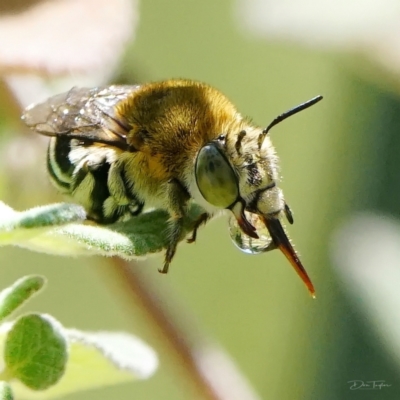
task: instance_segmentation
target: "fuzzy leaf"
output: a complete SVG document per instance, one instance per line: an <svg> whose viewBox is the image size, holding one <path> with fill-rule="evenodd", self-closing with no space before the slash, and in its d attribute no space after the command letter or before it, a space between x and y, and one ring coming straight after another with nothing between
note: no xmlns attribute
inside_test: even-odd
<svg viewBox="0 0 400 400"><path fill-rule="evenodd" d="M8 382L0 381L0 400L13 400L14 398L11 387L10 386Z"/></svg>
<svg viewBox="0 0 400 400"><path fill-rule="evenodd" d="M113 385L140 379L147 379L154 373L158 366L158 359L154 350L142 341L134 336L126 333L98 332L92 333L79 331L71 329L62 329L69 346L68 359L65 372L58 382L44 391L34 390L17 381L12 381L13 391L17 399L38 399L43 400L57 398L70 393ZM12 323L2 325L0 332L0 352L8 331L12 328Z"/></svg>
<svg viewBox="0 0 400 400"><path fill-rule="evenodd" d="M45 253L60 255L91 255L118 256L128 259L159 252L166 248L167 244L168 213L161 210L151 211L132 218L127 221L105 226L71 223L67 222L82 221L84 212L81 206L70 204L58 204L41 207L18 213L1 203L0 204L0 245L14 245ZM193 203L185 219L182 240L192 231L195 222L204 210Z"/></svg>
<svg viewBox="0 0 400 400"><path fill-rule="evenodd" d="M16 242L34 237L52 227L85 220L86 214L83 207L73 204L64 203L47 205L33 208L19 213L0 201L0 244L13 244Z"/></svg>
<svg viewBox="0 0 400 400"><path fill-rule="evenodd" d="M42 288L46 281L44 277L35 275L25 276L18 280L11 286L7 288L0 292L0 321L7 317L15 310L19 307Z"/></svg>
<svg viewBox="0 0 400 400"><path fill-rule="evenodd" d="M35 314L30 314L21 317L15 322L8 334L6 339L4 351L4 358L8 375L19 380L28 387L35 390L44 390L58 382L64 373L68 357L67 340L62 327L55 319L47 315Z"/></svg>

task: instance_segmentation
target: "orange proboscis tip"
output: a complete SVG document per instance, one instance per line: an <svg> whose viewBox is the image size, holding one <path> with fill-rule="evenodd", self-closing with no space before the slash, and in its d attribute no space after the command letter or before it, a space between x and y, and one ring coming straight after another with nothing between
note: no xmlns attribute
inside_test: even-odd
<svg viewBox="0 0 400 400"><path fill-rule="evenodd" d="M286 234L284 229L278 218L269 218L263 217L264 222L273 240L276 247L279 248L291 264L306 286L311 296L315 299L315 290L310 278L309 277L298 256Z"/></svg>
<svg viewBox="0 0 400 400"><path fill-rule="evenodd" d="M314 298L316 298L315 291L313 284L301 262L299 258L294 250L291 245L290 247L280 244L278 247L289 261L295 270L306 286L310 294Z"/></svg>

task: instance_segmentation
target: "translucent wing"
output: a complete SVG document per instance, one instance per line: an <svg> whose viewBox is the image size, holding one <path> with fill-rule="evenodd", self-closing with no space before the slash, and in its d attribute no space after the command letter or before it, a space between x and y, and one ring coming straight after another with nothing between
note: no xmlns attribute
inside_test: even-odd
<svg viewBox="0 0 400 400"><path fill-rule="evenodd" d="M32 105L26 108L22 117L27 126L40 134L53 137L62 136L112 145L127 150L126 136L130 129L125 117L120 114L116 106L134 93L140 86L114 86L91 88L73 88L69 91L52 97L42 103Z"/></svg>

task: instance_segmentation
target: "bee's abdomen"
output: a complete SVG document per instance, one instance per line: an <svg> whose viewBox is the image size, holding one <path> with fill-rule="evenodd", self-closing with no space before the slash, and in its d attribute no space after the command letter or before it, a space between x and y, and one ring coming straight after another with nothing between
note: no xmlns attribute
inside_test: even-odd
<svg viewBox="0 0 400 400"><path fill-rule="evenodd" d="M51 181L60 192L70 195L75 201L84 206L87 212L87 218L102 224L112 223L124 218L140 214L144 205L135 195L132 189L132 181L129 185L122 169L113 167L113 175L117 174L120 178L114 180L111 191L109 186L111 165L113 161L107 158L107 154L102 152L102 148L91 149L90 145L86 144L74 145L71 149L71 139L64 137L52 137L50 141L47 156L47 166ZM78 146L83 155L79 161L72 162L70 156L72 151L76 151ZM123 196L117 194L125 194Z"/></svg>
<svg viewBox="0 0 400 400"><path fill-rule="evenodd" d="M107 184L108 175L110 168L110 164L104 163L94 170L86 171L86 179L93 180L92 190L87 193L88 199L88 213L90 218L100 223L111 223L116 221L120 216L116 210L109 215L105 215L104 206L105 201L111 196ZM77 191L81 188L77 187Z"/></svg>
<svg viewBox="0 0 400 400"><path fill-rule="evenodd" d="M53 137L50 141L47 154L47 167L52 183L63 193L70 193L70 189L72 180L72 176L74 169L74 165L70 161L68 157L70 150L70 139L62 137L57 138Z"/></svg>

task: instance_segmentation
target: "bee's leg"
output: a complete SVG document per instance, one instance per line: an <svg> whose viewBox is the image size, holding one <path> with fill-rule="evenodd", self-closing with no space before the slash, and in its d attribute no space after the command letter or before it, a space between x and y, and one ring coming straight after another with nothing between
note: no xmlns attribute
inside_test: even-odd
<svg viewBox="0 0 400 400"><path fill-rule="evenodd" d="M107 185L110 195L104 202L103 208L105 216L114 221L121 219L121 217L137 215L141 213L144 204L136 197L133 191L133 185L130 185L127 179L122 165L118 163L112 163L108 173Z"/></svg>
<svg viewBox="0 0 400 400"><path fill-rule="evenodd" d="M121 166L117 163L112 163L109 169L107 179L107 186L109 193L109 195L103 204L103 211L105 216L112 222L118 221L127 211L128 206L130 201L127 194L127 189L125 181L123 180Z"/></svg>
<svg viewBox="0 0 400 400"><path fill-rule="evenodd" d="M130 200L127 191L127 184L123 177L123 171L118 163L113 163L110 167L108 174L107 184L110 194L115 200L119 205L125 205L129 204Z"/></svg>
<svg viewBox="0 0 400 400"><path fill-rule="evenodd" d="M70 187L71 187L71 193L75 192L81 185L83 181L90 172L87 161L85 162L81 168L73 175Z"/></svg>
<svg viewBox="0 0 400 400"><path fill-rule="evenodd" d="M177 217L172 218L168 233L169 237L169 243L166 252L164 264L163 268L158 270L161 273L165 274L168 272L169 266L175 254L178 243L182 233L183 217Z"/></svg>
<svg viewBox="0 0 400 400"><path fill-rule="evenodd" d="M93 221L98 222L102 220L102 215L96 207L92 199L92 193L96 183L95 179L91 172L87 162L86 162L73 174L70 186L71 195L73 195L74 200L78 203L84 206L87 214L86 218Z"/></svg>
<svg viewBox="0 0 400 400"><path fill-rule="evenodd" d="M194 243L196 240L197 235L197 231L199 227L207 222L211 217L211 215L207 213L202 213L195 222L191 237L187 239L187 243Z"/></svg>
<svg viewBox="0 0 400 400"><path fill-rule="evenodd" d="M168 230L168 239L169 243L166 252L164 265L162 269L159 269L159 272L164 274L168 272L169 266L175 254L177 246L182 235L183 222L184 216L186 213L186 204L190 197L185 187L177 180L172 180L169 182L168 193L168 197L170 201L169 210L171 216L169 229Z"/></svg>

